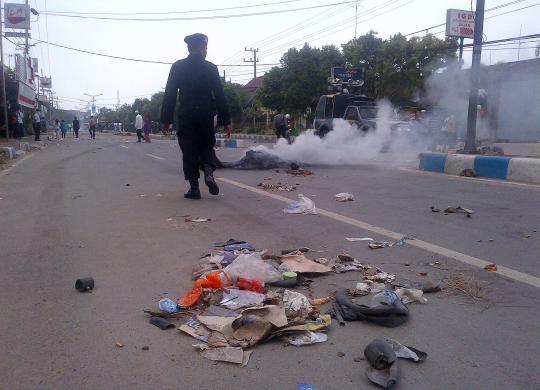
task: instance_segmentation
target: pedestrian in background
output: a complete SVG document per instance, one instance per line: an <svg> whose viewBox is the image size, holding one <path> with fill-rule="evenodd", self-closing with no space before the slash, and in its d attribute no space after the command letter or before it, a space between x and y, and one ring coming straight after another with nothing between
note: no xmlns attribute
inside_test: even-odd
<svg viewBox="0 0 540 390"><path fill-rule="evenodd" d="M68 128L67 124L63 118L60 123L60 128L62 139L64 139L66 138L66 134L68 130Z"/></svg>
<svg viewBox="0 0 540 390"><path fill-rule="evenodd" d="M151 132L152 128L152 122L148 113L145 113L144 120L143 128L144 132L144 136L145 142L149 143L151 142L150 137Z"/></svg>
<svg viewBox="0 0 540 390"><path fill-rule="evenodd" d="M94 116L95 115L92 115L89 122L89 131L91 139L95 139L96 126L97 122Z"/></svg>
<svg viewBox="0 0 540 390"><path fill-rule="evenodd" d="M40 141L41 123L41 119L39 113L39 109L37 109L34 114L33 119L33 126L35 138L35 141Z"/></svg>
<svg viewBox="0 0 540 390"><path fill-rule="evenodd" d="M17 119L17 111L12 108L11 109L8 120L8 130L10 134L10 136L14 138L18 138Z"/></svg>
<svg viewBox="0 0 540 390"><path fill-rule="evenodd" d="M178 117L178 128L177 133L179 145L182 152L184 178L189 181L190 189L183 197L190 199L201 199L201 194L199 188L199 166L203 169L205 183L208 187L211 194L216 196L219 192L219 188L213 176L216 162L214 156L215 135L214 124L214 116L217 110L218 119L217 126L225 126L226 131L230 132L230 118L221 80L217 67L213 63L206 61L208 37L203 34L195 34L185 37L184 42L187 43L189 54L187 58L178 61L173 64L170 71L164 95L161 113L162 130L166 130L173 121L174 114L178 95L180 102Z"/></svg>
<svg viewBox="0 0 540 390"><path fill-rule="evenodd" d="M79 135L80 123L77 117L75 116L73 120L72 126L73 128L75 138L79 138Z"/></svg>
<svg viewBox="0 0 540 390"><path fill-rule="evenodd" d="M59 139L60 125L60 123L58 119L55 119L54 132L55 130L55 139Z"/></svg>
<svg viewBox="0 0 540 390"><path fill-rule="evenodd" d="M135 122L135 128L138 140L137 142L142 142L140 141L144 138L142 134L143 132L143 119L138 110L136 110L135 113L136 113Z"/></svg>
<svg viewBox="0 0 540 390"><path fill-rule="evenodd" d="M21 106L19 106L17 112L17 134L16 138L19 139L23 137L24 137L24 114L21 108Z"/></svg>

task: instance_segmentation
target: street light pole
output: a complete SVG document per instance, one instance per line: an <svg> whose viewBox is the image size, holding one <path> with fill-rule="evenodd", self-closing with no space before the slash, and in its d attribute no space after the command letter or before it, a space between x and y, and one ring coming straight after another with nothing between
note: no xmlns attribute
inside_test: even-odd
<svg viewBox="0 0 540 390"><path fill-rule="evenodd" d="M6 90L5 71L5 67L3 51L3 39L2 22L1 24L2 16L1 11L2 7L1 4L1 0L0 1L0 58L2 70L2 86L4 113L4 117L6 132L6 142L10 141L9 140L9 129L8 122L7 101Z"/></svg>
<svg viewBox="0 0 540 390"><path fill-rule="evenodd" d="M481 53L482 48L483 30L484 16L485 0L477 0L476 4L473 52L472 57L471 78L468 110L467 131L465 146L465 152L472 153L476 152L476 131L477 113L478 91L480 75Z"/></svg>

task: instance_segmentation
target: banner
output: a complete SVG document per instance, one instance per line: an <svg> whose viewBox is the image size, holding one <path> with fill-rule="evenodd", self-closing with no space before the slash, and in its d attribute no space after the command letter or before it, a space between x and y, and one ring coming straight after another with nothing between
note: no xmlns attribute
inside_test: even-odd
<svg viewBox="0 0 540 390"><path fill-rule="evenodd" d="M18 104L22 106L30 108L34 108L36 103L36 98L34 88L20 81L19 80L18 93Z"/></svg>
<svg viewBox="0 0 540 390"><path fill-rule="evenodd" d="M30 6L25 4L11 3L4 3L4 28L23 29L30 29Z"/></svg>

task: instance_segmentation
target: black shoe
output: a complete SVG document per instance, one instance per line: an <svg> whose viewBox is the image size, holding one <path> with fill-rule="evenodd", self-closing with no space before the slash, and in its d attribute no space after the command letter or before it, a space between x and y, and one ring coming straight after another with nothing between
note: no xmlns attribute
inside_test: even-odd
<svg viewBox="0 0 540 390"><path fill-rule="evenodd" d="M184 194L184 197L188 199L201 199L201 194L199 188L198 180L190 180L190 187L189 191Z"/></svg>
<svg viewBox="0 0 540 390"><path fill-rule="evenodd" d="M208 186L210 194L214 195L218 195L219 193L219 188L213 176L213 168L205 164L204 169L204 176L205 184Z"/></svg>

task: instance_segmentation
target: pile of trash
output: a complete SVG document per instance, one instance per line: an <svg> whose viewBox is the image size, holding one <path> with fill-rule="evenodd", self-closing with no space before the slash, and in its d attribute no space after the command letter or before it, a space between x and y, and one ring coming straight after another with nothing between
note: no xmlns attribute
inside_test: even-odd
<svg viewBox="0 0 540 390"><path fill-rule="evenodd" d="M321 252L306 248L285 249L280 255L269 254L264 250L258 250L246 241L232 239L217 244L201 258L191 273L195 284L176 301L166 298L159 300L159 311L144 311L151 315L150 323L164 329L174 327L169 318L185 319L177 329L196 340L193 345L206 359L233 363L243 366L247 364L255 346L276 338L294 347L324 342L328 339L326 332L334 318L342 325L347 321L365 321L388 327L399 326L407 321L409 314L408 303L415 302L426 303L422 290L400 285L395 276L376 267L364 265L346 253L341 253L329 260L325 258L309 259L307 254ZM308 279L334 272L338 273L356 271L362 275L354 290L341 289L329 296L313 298L309 284L314 280ZM293 289L307 286L310 290L309 297ZM330 309L324 313L318 306L331 303ZM365 304L355 303L359 296L370 300Z"/></svg>

